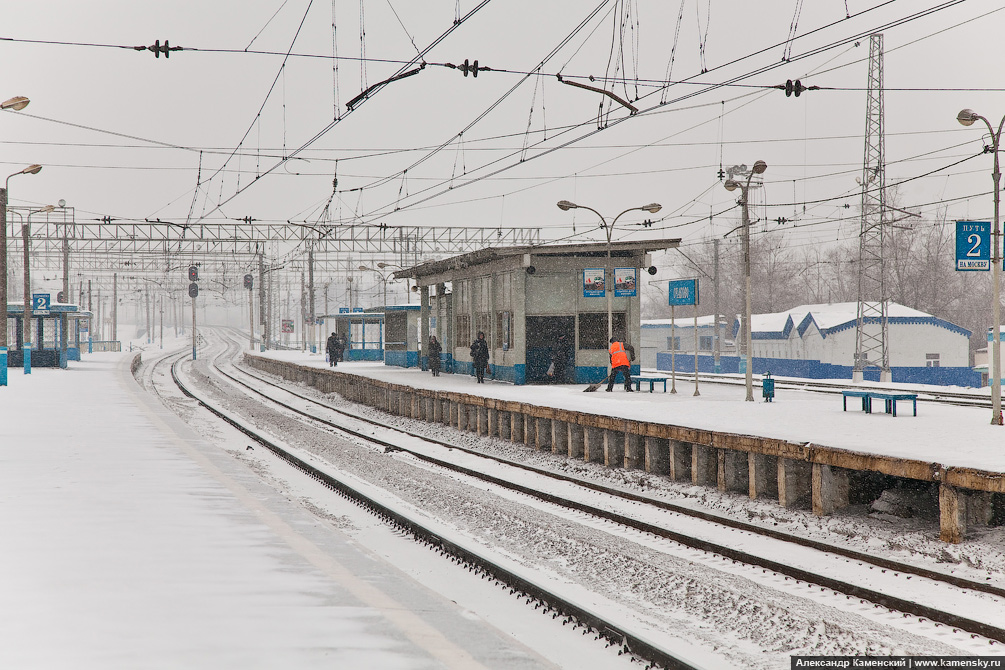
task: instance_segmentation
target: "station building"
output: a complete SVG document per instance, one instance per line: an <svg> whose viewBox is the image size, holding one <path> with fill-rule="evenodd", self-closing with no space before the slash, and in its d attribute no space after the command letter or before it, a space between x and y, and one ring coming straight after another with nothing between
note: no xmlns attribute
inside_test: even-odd
<svg viewBox="0 0 1005 670"><path fill-rule="evenodd" d="M818 379L851 379L856 345L857 302L800 306L780 313L752 315L752 352L754 373ZM888 305L889 359L893 382L979 387L982 376L970 366L969 343L971 331L931 315L893 302ZM681 347L675 359L676 370L694 371L694 325L677 319L677 329L653 324L654 337L676 337ZM713 372L712 356L702 346L711 342L709 333L699 331L699 371ZM720 359L722 373L739 372L739 359L734 348ZM670 350L657 353L657 369L671 369ZM736 316L727 334L734 340L739 336L741 320ZM865 370L865 379L879 381L878 368ZM711 318L704 326L699 319L699 330L711 331Z"/></svg>
<svg viewBox="0 0 1005 670"><path fill-rule="evenodd" d="M677 247L679 238L644 241L488 248L441 260L428 262L396 272L394 278L415 280L420 292L420 340L422 344L421 364L424 370L429 362L426 347L429 334L436 334L443 348L441 368L445 371L469 375L473 369L469 348L479 332L484 332L489 346L489 376L516 384L539 383L597 383L608 375L608 299L614 334L637 347L640 341L640 284L642 273L655 271L651 264L650 252ZM566 361L564 379L549 378L548 369L557 354ZM640 368L637 360L632 374Z"/></svg>

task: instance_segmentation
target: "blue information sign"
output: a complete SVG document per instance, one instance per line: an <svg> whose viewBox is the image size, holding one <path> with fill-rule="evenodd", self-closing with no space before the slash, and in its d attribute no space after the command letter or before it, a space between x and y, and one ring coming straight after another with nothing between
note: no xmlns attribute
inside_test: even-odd
<svg viewBox="0 0 1005 670"><path fill-rule="evenodd" d="M345 314L350 313L350 308L346 307L339 307L338 309L338 313L341 314Z"/></svg>
<svg viewBox="0 0 1005 670"><path fill-rule="evenodd" d="M678 306L699 305L699 285L697 277L691 279L673 280L669 281L669 305L674 306Z"/></svg>
<svg viewBox="0 0 1005 670"><path fill-rule="evenodd" d="M38 293L36 294L32 294L32 308L33 312L43 312L47 313L50 309L50 294L46 293Z"/></svg>
<svg viewBox="0 0 1005 670"><path fill-rule="evenodd" d="M361 307L356 307L352 308L352 310L353 313L359 312L363 312L365 310Z"/></svg>
<svg viewBox="0 0 1005 670"><path fill-rule="evenodd" d="M990 271L991 255L991 227L990 222L982 221L956 221L956 271Z"/></svg>

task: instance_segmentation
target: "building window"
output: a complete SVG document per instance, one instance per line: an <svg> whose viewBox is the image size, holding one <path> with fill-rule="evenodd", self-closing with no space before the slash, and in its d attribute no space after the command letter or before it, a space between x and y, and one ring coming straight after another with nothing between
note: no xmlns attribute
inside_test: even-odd
<svg viewBox="0 0 1005 670"><path fill-rule="evenodd" d="M699 349L703 351L711 351L713 347L713 336L699 336Z"/></svg>
<svg viewBox="0 0 1005 670"><path fill-rule="evenodd" d="M512 346L511 337L511 313L507 311L496 312L496 337L495 348L505 351L509 350Z"/></svg>
<svg viewBox="0 0 1005 670"><path fill-rule="evenodd" d="M456 324L455 329L457 338L456 343L458 347L467 347L473 340L471 330L471 325L470 316L466 314L456 315Z"/></svg>
<svg viewBox="0 0 1005 670"><path fill-rule="evenodd" d="M940 354L936 353L927 353L926 356L926 367L940 367Z"/></svg>
<svg viewBox="0 0 1005 670"><path fill-rule="evenodd" d="M680 350L680 336L674 336L672 337L667 337L667 350L672 351L676 351Z"/></svg>
<svg viewBox="0 0 1005 670"><path fill-rule="evenodd" d="M580 350L595 349L607 350L609 346L607 331L607 313L579 313L579 346ZM625 313L617 312L612 315L613 332L616 337L624 337L626 332L625 325Z"/></svg>

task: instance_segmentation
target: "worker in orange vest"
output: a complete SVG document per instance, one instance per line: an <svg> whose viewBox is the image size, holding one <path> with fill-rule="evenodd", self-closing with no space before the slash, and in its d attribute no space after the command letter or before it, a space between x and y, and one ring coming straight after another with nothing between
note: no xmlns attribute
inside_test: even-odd
<svg viewBox="0 0 1005 670"><path fill-rule="evenodd" d="M631 353L631 357L634 358L634 349L629 345L627 345L613 336L610 340L609 352L610 356L611 371L608 380L608 386L606 390L612 393L614 383L619 372L623 375L626 392L633 392L631 376L630 375L630 367L629 350Z"/></svg>

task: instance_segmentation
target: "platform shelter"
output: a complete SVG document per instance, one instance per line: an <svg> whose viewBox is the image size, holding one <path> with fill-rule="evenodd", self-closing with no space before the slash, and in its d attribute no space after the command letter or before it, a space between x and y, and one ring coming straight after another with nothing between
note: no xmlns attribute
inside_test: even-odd
<svg viewBox="0 0 1005 670"><path fill-rule="evenodd" d="M650 252L678 247L679 238L642 241L488 248L441 260L428 262L395 272L395 279L414 279L420 291L420 335L423 370L428 366L427 335L435 333L443 346L443 371L470 374L473 369L469 348L479 332L484 332L490 350L489 373L492 378L517 383L597 383L608 375L608 299L614 334L637 347L640 342L640 286L644 273L655 273ZM559 360L558 377L548 374L550 365ZM632 374L639 372L637 358Z"/></svg>
<svg viewBox="0 0 1005 670"><path fill-rule="evenodd" d="M81 341L83 336L85 347L89 324L92 316L91 312L81 310L75 304L52 303L47 310L33 310L31 317L31 367L66 367L69 361L79 361L81 353ZM22 367L24 363L24 340L23 335L24 305L20 303L7 303L7 324L8 340L7 367Z"/></svg>

